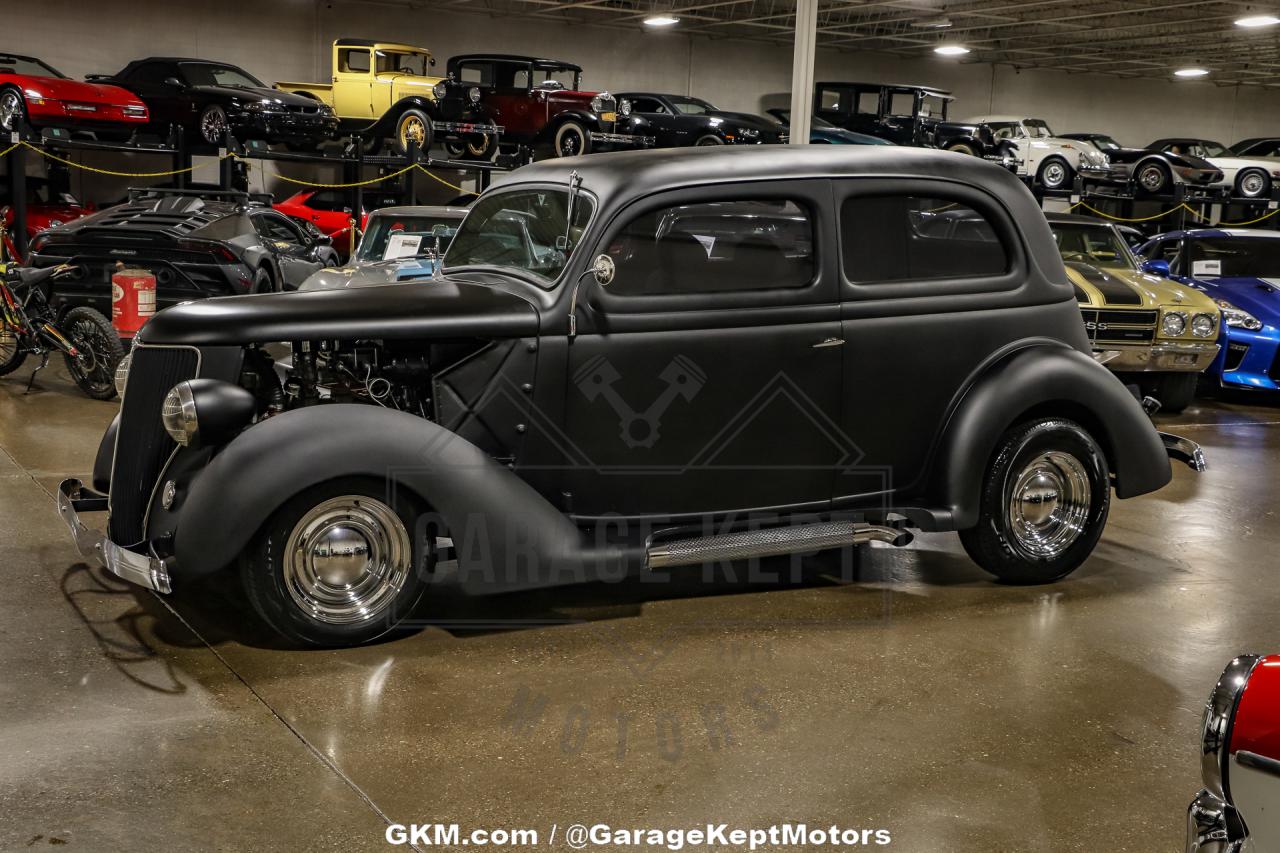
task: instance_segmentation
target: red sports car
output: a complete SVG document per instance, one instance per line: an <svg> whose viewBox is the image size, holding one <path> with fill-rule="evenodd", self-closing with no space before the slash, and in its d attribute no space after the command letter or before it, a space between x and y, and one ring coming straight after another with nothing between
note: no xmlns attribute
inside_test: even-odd
<svg viewBox="0 0 1280 853"><path fill-rule="evenodd" d="M352 250L350 194L339 190L304 190L287 199L274 205L275 209L289 216L310 222L332 239L332 247L343 257L349 256ZM369 211L399 204L401 199L395 194L374 191L364 193L364 210L361 217L361 231L366 224Z"/></svg>
<svg viewBox="0 0 1280 853"><path fill-rule="evenodd" d="M23 118L32 128L53 127L91 131L100 134L126 137L148 123L148 112L144 102L124 89L110 85L72 80L38 59L0 52L0 129L12 132Z"/></svg>
<svg viewBox="0 0 1280 853"><path fill-rule="evenodd" d="M84 205L72 194L55 192L46 181L38 178L28 177L28 187L26 212L28 239L32 238L41 231L53 227L57 227L95 211L92 205ZM0 218L5 228L12 228L14 218L11 206L7 204L0 210Z"/></svg>

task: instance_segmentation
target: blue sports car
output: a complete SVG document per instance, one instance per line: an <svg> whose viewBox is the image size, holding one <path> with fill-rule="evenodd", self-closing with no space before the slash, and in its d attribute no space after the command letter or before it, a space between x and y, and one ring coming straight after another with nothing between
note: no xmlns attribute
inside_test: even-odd
<svg viewBox="0 0 1280 853"><path fill-rule="evenodd" d="M1226 335L1225 346L1204 374L1227 387L1280 390L1280 231L1233 229L1197 229L1171 232L1155 236L1137 250L1147 260L1146 271L1161 273L1207 292L1221 307Z"/></svg>
<svg viewBox="0 0 1280 853"><path fill-rule="evenodd" d="M810 144L890 145L895 144L887 140L866 134L850 131L839 127L815 115L811 117ZM773 108L766 111L787 128L790 123L790 109Z"/></svg>

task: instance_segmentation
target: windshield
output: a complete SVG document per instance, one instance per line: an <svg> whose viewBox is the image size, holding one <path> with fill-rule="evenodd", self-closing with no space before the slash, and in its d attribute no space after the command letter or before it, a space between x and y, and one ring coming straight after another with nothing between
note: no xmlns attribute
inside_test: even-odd
<svg viewBox="0 0 1280 853"><path fill-rule="evenodd" d="M1280 239L1266 238L1200 238L1191 242L1191 273L1192 277L1217 278L1280 278Z"/></svg>
<svg viewBox="0 0 1280 853"><path fill-rule="evenodd" d="M385 214L375 214L369 220L365 234L359 245L357 260L364 262L387 260L396 258L425 256L435 253L436 238L432 230L438 225L443 226L443 232L440 237L440 247L442 251L448 248L457 231L460 220L457 216Z"/></svg>
<svg viewBox="0 0 1280 853"><path fill-rule="evenodd" d="M1044 120L1035 119L1027 119L1022 123L1028 135L1032 138L1045 138L1052 137L1053 133Z"/></svg>
<svg viewBox="0 0 1280 853"><path fill-rule="evenodd" d="M1098 148L1105 151L1121 149L1121 147L1118 142L1109 136L1101 135L1097 135L1090 138L1090 141Z"/></svg>
<svg viewBox="0 0 1280 853"><path fill-rule="evenodd" d="M1219 157L1232 157L1232 152L1219 143L1207 140L1186 140L1168 144L1164 150L1170 153L1181 155L1188 155L1202 158Z"/></svg>
<svg viewBox="0 0 1280 853"><path fill-rule="evenodd" d="M678 112L685 115L703 115L716 112L716 108L708 102L699 99L688 97L670 97L669 100Z"/></svg>
<svg viewBox="0 0 1280 853"><path fill-rule="evenodd" d="M266 88L264 84L246 72L233 66L209 63L183 62L179 67L186 83L191 86L218 86L242 88Z"/></svg>
<svg viewBox="0 0 1280 853"><path fill-rule="evenodd" d="M1136 270L1137 264L1125 241L1109 225L1049 223L1063 261L1069 262L1081 262L1106 267Z"/></svg>
<svg viewBox="0 0 1280 853"><path fill-rule="evenodd" d="M377 73L401 73L419 76L427 76L430 65L430 56L424 53L396 52L376 50L376 66Z"/></svg>
<svg viewBox="0 0 1280 853"><path fill-rule="evenodd" d="M64 75L37 59L7 54L0 54L0 74L14 74L34 76L42 76L66 79Z"/></svg>
<svg viewBox="0 0 1280 853"><path fill-rule="evenodd" d="M561 249L556 244L566 236L569 196L567 189L525 189L498 193L481 198L473 206L455 237L445 258L445 269L475 266L507 268L528 273L548 284L557 279L567 264L593 212L594 202L580 191L574 200L573 227L567 231L568 244Z"/></svg>
<svg viewBox="0 0 1280 853"><path fill-rule="evenodd" d="M552 90L579 90L580 85L579 72L568 68L532 68L527 70L521 69L515 73L515 85L530 88L538 88Z"/></svg>
<svg viewBox="0 0 1280 853"><path fill-rule="evenodd" d="M934 95L925 94L922 98L919 113L920 117L935 118L945 121L948 103L948 99Z"/></svg>

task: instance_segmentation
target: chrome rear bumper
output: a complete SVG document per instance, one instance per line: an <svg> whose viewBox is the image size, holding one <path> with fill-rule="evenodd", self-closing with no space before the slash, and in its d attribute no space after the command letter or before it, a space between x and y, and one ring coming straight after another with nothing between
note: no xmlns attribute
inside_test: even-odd
<svg viewBox="0 0 1280 853"><path fill-rule="evenodd" d="M1207 471L1207 462L1202 448L1196 443L1183 437L1161 432L1159 434L1168 455L1173 460L1182 462L1197 472Z"/></svg>
<svg viewBox="0 0 1280 853"><path fill-rule="evenodd" d="M151 555L138 554L114 543L101 532L88 528L79 518L79 512L98 512L107 510L107 496L86 489L80 479L66 479L59 485L57 497L58 512L68 527L81 556L94 559L111 573L124 580L161 593L171 593L171 585L167 561Z"/></svg>

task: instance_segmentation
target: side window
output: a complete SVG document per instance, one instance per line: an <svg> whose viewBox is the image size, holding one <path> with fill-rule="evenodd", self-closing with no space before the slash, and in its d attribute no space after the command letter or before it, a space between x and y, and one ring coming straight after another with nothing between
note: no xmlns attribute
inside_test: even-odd
<svg viewBox="0 0 1280 853"><path fill-rule="evenodd" d="M842 205L840 226L844 273L851 282L868 283L999 276L1009 271L1010 259L994 228L981 213L962 203L947 199L904 194L850 197Z"/></svg>
<svg viewBox="0 0 1280 853"><path fill-rule="evenodd" d="M1172 273L1177 274L1182 274L1179 263L1181 240L1166 240L1156 245L1148 256L1154 259L1162 259L1168 262Z"/></svg>
<svg viewBox="0 0 1280 853"><path fill-rule="evenodd" d="M632 101L633 108L636 112L645 113L662 114L667 112L660 102L651 98L637 98Z"/></svg>
<svg viewBox="0 0 1280 853"><path fill-rule="evenodd" d="M531 68L520 68L514 71L511 84L512 88L523 90L529 90L532 86Z"/></svg>
<svg viewBox="0 0 1280 853"><path fill-rule="evenodd" d="M494 85L493 66L486 64L484 65L464 65L459 68L457 76L460 82L489 87Z"/></svg>
<svg viewBox="0 0 1280 853"><path fill-rule="evenodd" d="M796 202L781 199L714 202L676 206L646 213L630 222L607 247L618 268L608 292L622 295L677 295L796 288L809 286L816 274L812 223L808 208Z"/></svg>
<svg viewBox="0 0 1280 853"><path fill-rule="evenodd" d="M896 92L891 95L889 110L889 115L900 116L913 116L915 112L916 97L914 93L900 92Z"/></svg>
<svg viewBox="0 0 1280 853"><path fill-rule="evenodd" d="M843 106L842 90L832 89L822 89L819 93L819 109L830 111L847 111Z"/></svg>
<svg viewBox="0 0 1280 853"><path fill-rule="evenodd" d="M338 56L338 72L343 73L366 73L370 71L370 53L368 49L362 48L357 49L349 48L339 49Z"/></svg>
<svg viewBox="0 0 1280 853"><path fill-rule="evenodd" d="M257 216L254 221L258 234L264 239L288 243L292 245L301 245L303 241L300 232L293 227L288 221L278 216L270 214Z"/></svg>
<svg viewBox="0 0 1280 853"><path fill-rule="evenodd" d="M305 205L315 210L330 211L342 210L346 205L346 201L338 190L325 190L312 194Z"/></svg>
<svg viewBox="0 0 1280 853"><path fill-rule="evenodd" d="M176 68L162 63L147 63L136 68L130 75L128 79L133 84L150 88L162 86L167 78L178 76Z"/></svg>
<svg viewBox="0 0 1280 853"><path fill-rule="evenodd" d="M857 96L855 110L858 114L871 115L879 114L880 92L875 90L869 91L860 91Z"/></svg>

